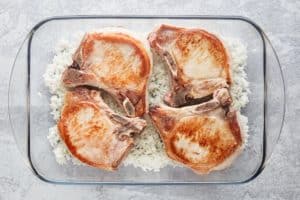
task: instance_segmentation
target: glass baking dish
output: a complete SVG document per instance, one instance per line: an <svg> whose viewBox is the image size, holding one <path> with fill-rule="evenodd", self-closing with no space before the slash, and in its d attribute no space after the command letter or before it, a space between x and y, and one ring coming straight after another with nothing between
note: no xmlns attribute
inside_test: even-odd
<svg viewBox="0 0 300 200"><path fill-rule="evenodd" d="M270 42L262 30L252 21L243 17L225 16L64 16L62 17L53 17L42 21L35 26L27 36L18 53L11 72L8 101L10 122L16 142L26 162L36 176L45 181L53 183L72 184L184 184L219 183L242 183L252 180L261 173L279 138L285 114L285 95L284 82L279 61ZM69 165L62 165L57 164L50 145L47 139L48 129L55 124L50 113L49 99L50 95L44 83L42 76L45 72L45 68L51 61L53 57L53 50L57 42L62 38L70 38L75 31L86 31L109 26L120 26L133 30L150 32L154 26L161 23L166 23L181 26L201 27L209 31L215 32L227 37L237 38L247 44L248 55L246 70L250 84L249 104L241 112L248 117L249 133L248 144L244 151L229 168L206 175L195 175L190 169L179 167L167 167L158 172L147 172L128 166L122 166L117 172L109 172L85 166Z"/></svg>

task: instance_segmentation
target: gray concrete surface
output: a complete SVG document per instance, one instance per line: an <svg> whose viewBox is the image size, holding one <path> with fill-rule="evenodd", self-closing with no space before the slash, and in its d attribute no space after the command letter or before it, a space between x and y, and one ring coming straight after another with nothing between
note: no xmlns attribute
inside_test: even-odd
<svg viewBox="0 0 300 200"><path fill-rule="evenodd" d="M276 0L263 1L259 0L231 0L225 1L209 0L203 1L191 0L183 2L179 0L173 1L169 0L123 1L110 0L106 1L93 0L71 1L47 0L42 1L38 0L27 1L23 0L0 0L0 62L1 66L0 79L0 128L0 199L7 200L31 199L30 200L70 199L74 200L82 199L195 199L300 199L300 131L299 127L300 103L300 66L300 1ZM190 186L67 186L47 184L34 177L24 164L15 144L8 124L7 111L7 90L9 73L16 53L25 35L35 23L43 19L55 15L69 15L73 14L184 14L239 15L251 18L262 27L270 38L280 58L287 86L287 111L286 120L281 139L266 169L257 179L249 183L241 185Z"/></svg>

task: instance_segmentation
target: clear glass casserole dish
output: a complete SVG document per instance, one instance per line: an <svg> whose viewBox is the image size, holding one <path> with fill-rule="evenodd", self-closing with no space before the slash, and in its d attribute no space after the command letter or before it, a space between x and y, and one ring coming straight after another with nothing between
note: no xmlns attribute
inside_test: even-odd
<svg viewBox="0 0 300 200"><path fill-rule="evenodd" d="M264 32L252 21L243 17L223 16L65 16L50 18L42 21L35 26L26 38L16 57L11 73L8 98L10 122L16 142L26 162L36 176L45 181L53 183L72 184L188 184L213 183L242 183L252 180L259 175L265 166L281 133L285 112L285 94L284 83L280 65L276 54ZM237 38L247 43L247 63L246 70L251 92L248 105L242 111L249 119L249 136L247 147L239 157L233 162L232 166L224 170L211 173L207 175L195 175L190 169L178 167L177 168L169 167L164 168L159 172L146 172L129 166L122 166L117 172L109 172L85 166L67 165L60 166L55 160L52 149L47 140L48 129L55 124L50 114L49 99L50 95L43 81L43 76L46 67L51 61L54 56L52 52L57 42L62 38L70 38L75 31L86 31L109 26L120 26L137 31L141 30L150 32L154 26L161 23L166 23L181 26L201 27L209 31L216 32L223 36Z"/></svg>

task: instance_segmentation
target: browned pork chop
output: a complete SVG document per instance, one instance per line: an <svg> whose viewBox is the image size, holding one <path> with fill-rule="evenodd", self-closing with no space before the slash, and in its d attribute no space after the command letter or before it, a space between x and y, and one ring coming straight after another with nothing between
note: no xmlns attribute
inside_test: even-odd
<svg viewBox="0 0 300 200"><path fill-rule="evenodd" d="M216 36L201 29L187 29L163 24L148 36L148 40L153 51L157 53L160 57L164 59L170 72L172 81L172 90L165 98L165 102L172 107L179 107L188 104L196 99L200 99L211 95L217 89L229 87L231 80L229 61L229 57L225 48L221 41Z"/></svg>
<svg viewBox="0 0 300 200"><path fill-rule="evenodd" d="M88 165L107 170L115 170L119 165L121 161L127 154L134 144L134 135L141 133L146 125L146 121L139 118L129 118L121 116L115 113L103 102L99 91L94 90L81 87L79 87L66 93L65 102L62 110L60 119L58 123L58 127L60 135L72 155L84 163Z"/></svg>
<svg viewBox="0 0 300 200"><path fill-rule="evenodd" d="M84 85L92 86L103 89L115 97L124 108L128 116L132 117L137 116L141 116L146 112L147 108L146 94L147 84L151 70L151 62L148 54L142 43L138 40L126 34L117 32L96 32L92 33L87 33L84 37L79 47L73 57L74 62L63 74L62 80L64 85L69 88Z"/></svg>
<svg viewBox="0 0 300 200"><path fill-rule="evenodd" d="M152 119L159 132L161 138L164 143L167 154L170 158L189 167L197 173L202 174L228 166L232 161L234 156L238 154L241 150L244 141L240 128L236 112L230 110L231 99L226 88L215 91L213 100L197 105L178 108L169 107L165 105L151 107L149 112Z"/></svg>

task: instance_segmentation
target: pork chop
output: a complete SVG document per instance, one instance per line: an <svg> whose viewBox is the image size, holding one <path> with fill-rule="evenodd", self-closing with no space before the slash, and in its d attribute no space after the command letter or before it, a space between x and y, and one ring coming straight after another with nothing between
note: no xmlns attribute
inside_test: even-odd
<svg viewBox="0 0 300 200"><path fill-rule="evenodd" d="M103 102L99 91L82 87L78 87L73 90L66 93L65 102L62 110L60 119L58 123L58 127L60 135L72 155L84 163L88 165L107 170L115 170L119 165L121 161L127 154L134 144L134 136L142 132L142 131L146 125L146 121L139 118L129 118L121 116L115 113Z"/></svg>
<svg viewBox="0 0 300 200"><path fill-rule="evenodd" d="M165 102L172 107L179 107L188 104L196 99L200 99L211 95L217 89L229 87L231 80L229 60L229 57L225 47L220 40L216 36L201 29L189 29L167 25L163 25L162 25L148 36L148 40L153 51L157 53L164 60L168 67L171 76L172 82L171 81L172 90L165 98Z"/></svg>
<svg viewBox="0 0 300 200"><path fill-rule="evenodd" d="M154 124L156 127L165 146L165 150L170 158L192 169L197 173L202 174L209 173L210 171L223 169L225 167L229 166L235 156L239 154L243 146L244 138L241 132L236 112L230 109L231 99L227 90L228 89L220 89L216 91L215 90L213 99L202 104L177 108L170 107L165 105L150 107L149 112Z"/></svg>
<svg viewBox="0 0 300 200"><path fill-rule="evenodd" d="M84 85L100 88L106 91L116 98L119 104L123 106L128 116L132 117L137 116L141 116L146 112L148 103L147 104L146 92L148 80L151 72L151 61L147 51L141 41L138 40L127 34L119 32L92 32L86 34L82 40L80 45L73 57L73 63L63 74L62 81L65 86L69 88Z"/></svg>

